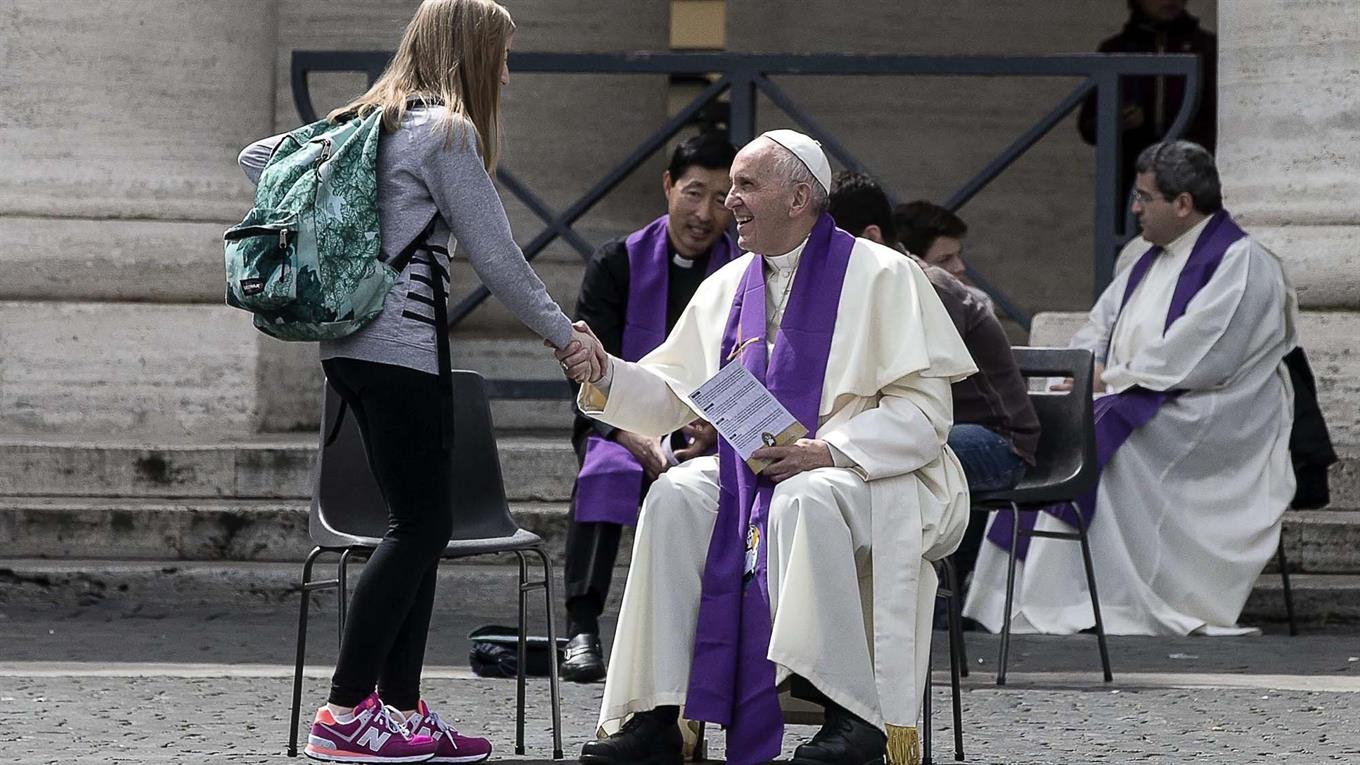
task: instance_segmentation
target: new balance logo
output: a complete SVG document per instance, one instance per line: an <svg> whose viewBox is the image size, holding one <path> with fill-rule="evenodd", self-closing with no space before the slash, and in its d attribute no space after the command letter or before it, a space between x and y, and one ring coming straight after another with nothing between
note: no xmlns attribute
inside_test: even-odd
<svg viewBox="0 0 1360 765"><path fill-rule="evenodd" d="M379 752L392 735L390 732L380 732L377 728L371 727L366 729L357 742L357 746L365 746L375 753Z"/></svg>

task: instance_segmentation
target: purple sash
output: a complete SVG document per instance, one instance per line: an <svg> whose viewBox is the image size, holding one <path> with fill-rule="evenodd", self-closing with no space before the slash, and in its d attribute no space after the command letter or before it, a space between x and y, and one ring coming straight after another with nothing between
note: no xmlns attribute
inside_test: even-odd
<svg viewBox="0 0 1360 765"><path fill-rule="evenodd" d="M1096 399L1093 406L1096 450L1096 467L1098 475L1130 435L1153 418L1164 403L1180 395L1180 391L1154 391L1135 386L1121 393L1109 394ZM1213 214L1202 231L1176 282L1164 326L1164 333L1184 314L1189 302L1212 278L1228 247L1247 235L1235 223L1225 209ZM1077 498L1075 503L1065 503L1044 507L1044 511L1074 527L1078 526L1077 512L1088 527L1096 510L1096 485ZM1162 248L1154 245L1132 267L1120 306L1121 312ZM1005 550L1009 550L1012 543L1012 524L993 520L987 538ZM1016 556L1025 559L1031 537L1022 535L1016 542ZM1020 528L1031 531L1036 525L1037 514L1025 513L1020 516Z"/></svg>
<svg viewBox="0 0 1360 765"><path fill-rule="evenodd" d="M621 359L636 362L665 340L670 252L667 227L668 216L663 215L627 238L625 242L629 260L629 285L622 338ZM587 439L583 464L576 483L576 520L582 522L606 522L629 526L636 523L641 498L644 470L626 447L593 433ZM734 250L729 236L725 232L710 249L706 273L710 275L733 258Z"/></svg>
<svg viewBox="0 0 1360 765"><path fill-rule="evenodd" d="M719 507L705 567L685 716L689 719L707 721L727 726L727 762L731 765L749 765L777 757L782 743L783 722L775 687L775 665L767 659L772 626L766 570L766 518L775 484L754 474L724 440L719 445L720 477ZM740 362L765 384L777 398L815 437L823 383L843 282L855 238L836 227L826 213L817 222L802 253L784 317L767 365L765 349L766 315L763 258L754 256L739 286L722 339L720 364L726 363L734 348L742 348ZM758 536L753 576L746 576L746 539L752 527Z"/></svg>

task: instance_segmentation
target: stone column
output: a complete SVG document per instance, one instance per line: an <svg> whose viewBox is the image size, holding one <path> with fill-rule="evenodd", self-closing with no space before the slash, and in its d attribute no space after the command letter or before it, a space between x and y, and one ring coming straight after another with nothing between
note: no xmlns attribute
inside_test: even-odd
<svg viewBox="0 0 1360 765"><path fill-rule="evenodd" d="M1302 337L1319 378L1320 394L1334 439L1348 445L1360 444L1360 259L1360 133L1356 124L1360 101L1360 6L1348 0L1297 0L1284 9L1272 0L1237 0L1220 5L1219 160L1227 205L1246 228L1284 260L1306 313Z"/></svg>
<svg viewBox="0 0 1360 765"><path fill-rule="evenodd" d="M287 427L290 394L267 369L310 349L289 347L253 332L245 315L223 306L221 232L250 206L250 191L234 160L241 146L272 127L274 0L234 0L207 4L191 0L51 2L44 0L12 0L0 14L0 98L7 106L0 128L0 274L0 435L182 437L205 432L228 435L255 432L276 416Z"/></svg>

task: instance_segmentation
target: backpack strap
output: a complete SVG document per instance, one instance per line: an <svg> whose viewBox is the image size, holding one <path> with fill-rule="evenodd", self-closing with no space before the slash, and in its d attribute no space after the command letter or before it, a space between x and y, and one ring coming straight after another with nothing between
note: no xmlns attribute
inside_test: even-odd
<svg viewBox="0 0 1360 765"><path fill-rule="evenodd" d="M447 296L442 276L433 267L431 268L435 307L434 305L438 372L438 387L440 399L440 408L442 443L443 449L451 449L453 442L453 415L452 400L453 392L447 304ZM431 252L431 264L437 262Z"/></svg>
<svg viewBox="0 0 1360 765"><path fill-rule="evenodd" d="M442 277L432 267L431 280L433 284L438 381L437 385L440 403L441 446L446 449L452 447L453 425L451 357L448 334L447 296ZM388 264L399 273L404 270L416 253L428 247L428 240L433 234L438 217L436 213L421 233ZM337 438L347 412L347 403L342 399L335 421L323 444L323 448L331 445ZM431 252L431 264L437 262Z"/></svg>
<svg viewBox="0 0 1360 765"><path fill-rule="evenodd" d="M441 442L444 449L452 447L453 428L451 352L448 335L449 325L447 307L447 294L442 277L435 267L437 258L431 253L431 278L434 302L438 388L440 403ZM433 234L439 216L435 213L421 234L390 262L391 266L399 272L403 270L418 251L429 249L428 240Z"/></svg>

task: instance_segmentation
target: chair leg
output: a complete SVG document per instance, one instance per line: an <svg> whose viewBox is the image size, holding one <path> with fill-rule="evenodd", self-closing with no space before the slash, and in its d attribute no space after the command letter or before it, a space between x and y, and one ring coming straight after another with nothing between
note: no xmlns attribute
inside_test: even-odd
<svg viewBox="0 0 1360 765"><path fill-rule="evenodd" d="M1087 581L1090 594L1103 672L1104 682L1112 682L1112 673L1110 665L1105 632L1101 615L1100 608L1088 538L1086 523L1079 510L1075 513L1078 523L1079 537Z"/></svg>
<svg viewBox="0 0 1360 765"><path fill-rule="evenodd" d="M703 721L698 721L698 729L696 735L696 741L693 754L691 761L696 762L707 762L706 731L706 723Z"/></svg>
<svg viewBox="0 0 1360 765"><path fill-rule="evenodd" d="M1020 533L1019 510L1015 503L1011 503L1012 539L1008 557L1007 579L1003 618L1003 626L1000 644L1000 651L996 684L1000 686L1005 685L1009 648L1012 614L1018 543Z"/></svg>
<svg viewBox="0 0 1360 765"><path fill-rule="evenodd" d="M951 652L951 662L956 656L961 677L968 677L966 646L962 630L962 621L961 610L963 597L961 591L956 568L953 564L952 556L944 559L943 563L946 577L946 585L952 594L947 604L948 608L948 623L950 632Z"/></svg>
<svg viewBox="0 0 1360 765"><path fill-rule="evenodd" d="M347 600L348 596L347 575L349 561L352 553L350 549L346 549L341 553L337 571L338 591L337 589L338 607L338 647L343 645L344 630L347 617Z"/></svg>
<svg viewBox="0 0 1360 765"><path fill-rule="evenodd" d="M932 765L933 761L932 746L932 721L933 711L932 698L933 684L931 668L933 664L933 639L928 649L928 657L926 679L923 696L922 735L923 744L921 765Z"/></svg>
<svg viewBox="0 0 1360 765"><path fill-rule="evenodd" d="M1288 565L1283 544L1282 537L1277 548L1278 565L1282 579L1283 593L1289 627L1289 636L1297 636L1298 632L1293 601Z"/></svg>
<svg viewBox="0 0 1360 765"><path fill-rule="evenodd" d="M961 597L957 582L957 575L951 560L946 558L944 562L945 573L951 595L947 604L949 608L948 612L950 651L950 677L953 721L954 728L955 760L963 762L962 722L960 676L961 666L964 661L963 637L958 603Z"/></svg>
<svg viewBox="0 0 1360 765"><path fill-rule="evenodd" d="M314 562L321 553L323 548L318 547L313 549L305 559L301 581L299 615L297 635L290 722L290 733L287 751L289 757L297 757L297 742L301 700L303 672L305 656L307 623L310 594L309 582Z"/></svg>
<svg viewBox="0 0 1360 765"><path fill-rule="evenodd" d="M549 649L550 674L549 678L553 728L553 760L563 759L563 750L561 736L561 721L559 671L557 653L557 637L554 616L553 573L550 559L543 549L537 547L532 551L539 557L543 570L545 588L544 592Z"/></svg>
<svg viewBox="0 0 1360 765"><path fill-rule="evenodd" d="M518 606L517 681L516 712L516 740L515 751L517 755L525 755L525 715L527 660L526 634L527 630L527 604L526 600L527 564L523 552L516 551L519 569Z"/></svg>

